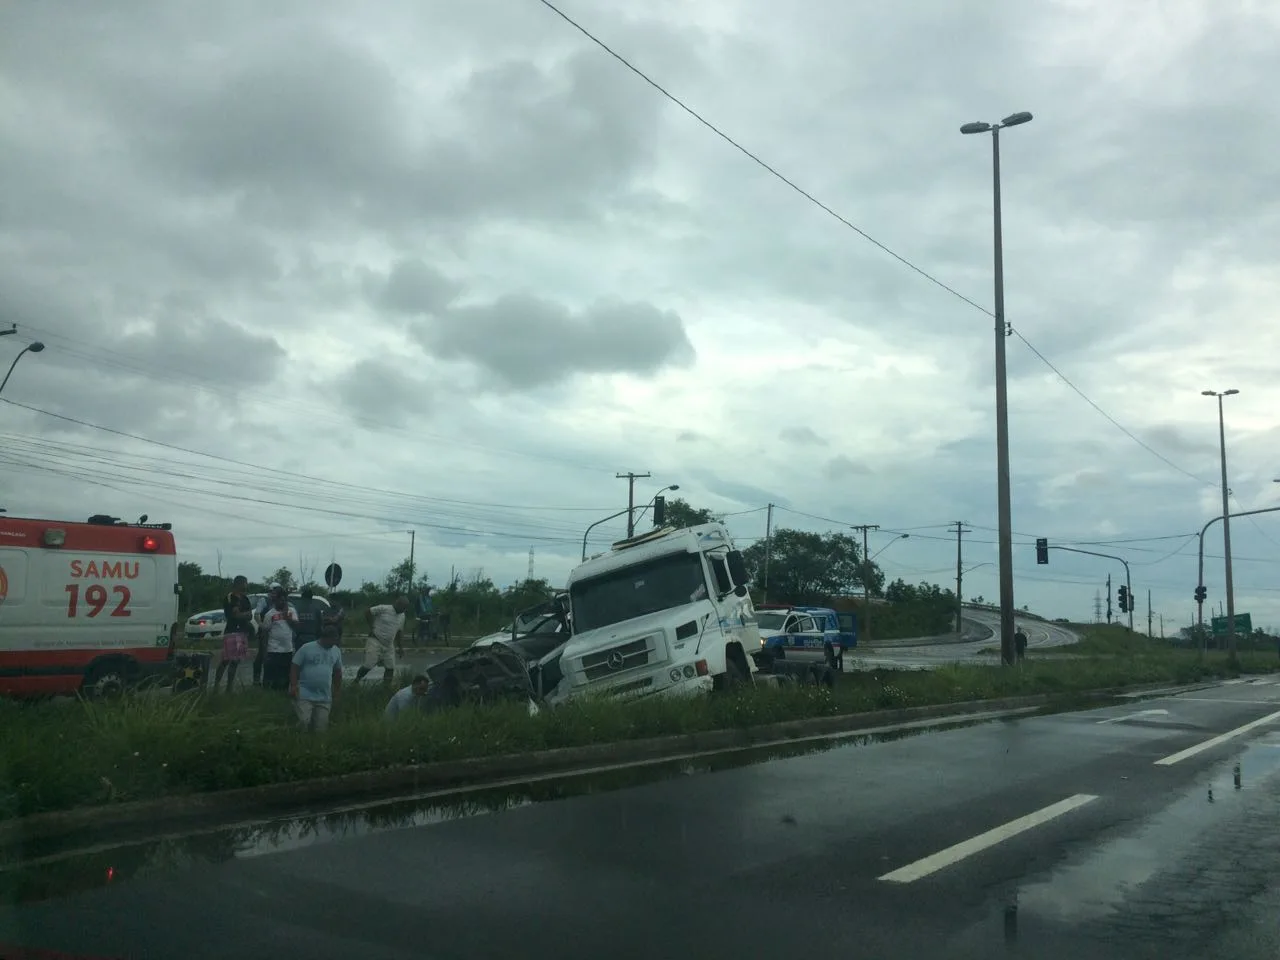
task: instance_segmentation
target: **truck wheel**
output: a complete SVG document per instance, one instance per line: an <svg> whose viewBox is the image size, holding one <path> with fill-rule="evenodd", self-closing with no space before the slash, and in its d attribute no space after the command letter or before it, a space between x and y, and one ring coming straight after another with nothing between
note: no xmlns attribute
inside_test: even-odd
<svg viewBox="0 0 1280 960"><path fill-rule="evenodd" d="M110 660L95 665L86 677L81 691L88 697L97 700L114 700L122 696L128 685L128 676L126 664L122 661Z"/></svg>
<svg viewBox="0 0 1280 960"><path fill-rule="evenodd" d="M724 673L716 679L716 688L722 692L731 692L746 686L749 681L741 665L734 656L730 655L726 657L726 668Z"/></svg>

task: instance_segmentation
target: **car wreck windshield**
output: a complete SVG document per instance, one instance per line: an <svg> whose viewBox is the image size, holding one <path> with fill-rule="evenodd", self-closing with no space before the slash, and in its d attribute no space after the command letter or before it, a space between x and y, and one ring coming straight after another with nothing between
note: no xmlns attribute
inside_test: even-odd
<svg viewBox="0 0 1280 960"><path fill-rule="evenodd" d="M574 632L579 633L610 625L663 610L682 606L708 596L704 570L700 554L679 552L574 583L570 590Z"/></svg>

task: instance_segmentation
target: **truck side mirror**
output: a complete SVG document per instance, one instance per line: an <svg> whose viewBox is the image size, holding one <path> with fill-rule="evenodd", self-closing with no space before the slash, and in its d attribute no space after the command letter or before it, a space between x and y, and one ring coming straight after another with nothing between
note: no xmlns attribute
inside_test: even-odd
<svg viewBox="0 0 1280 960"><path fill-rule="evenodd" d="M729 572L732 580L736 585L745 586L750 580L741 551L733 550L728 553L726 559Z"/></svg>

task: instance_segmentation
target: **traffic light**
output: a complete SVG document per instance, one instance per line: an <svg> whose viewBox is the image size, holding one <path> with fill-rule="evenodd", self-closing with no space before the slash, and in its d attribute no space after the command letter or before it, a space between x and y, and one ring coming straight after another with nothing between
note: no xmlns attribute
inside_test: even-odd
<svg viewBox="0 0 1280 960"><path fill-rule="evenodd" d="M1038 538L1036 541L1037 564L1048 564L1048 542L1047 538Z"/></svg>
<svg viewBox="0 0 1280 960"><path fill-rule="evenodd" d="M1118 605L1121 612L1129 612L1129 596L1127 588L1124 584L1118 587Z"/></svg>
<svg viewBox="0 0 1280 960"><path fill-rule="evenodd" d="M1207 595L1207 591L1204 585L1198 585L1195 590L1194 597L1197 603L1203 603L1206 599Z"/></svg>
<svg viewBox="0 0 1280 960"><path fill-rule="evenodd" d="M665 521L665 509L666 505L664 496L658 496L654 498L653 511L653 523L655 527L662 527Z"/></svg>

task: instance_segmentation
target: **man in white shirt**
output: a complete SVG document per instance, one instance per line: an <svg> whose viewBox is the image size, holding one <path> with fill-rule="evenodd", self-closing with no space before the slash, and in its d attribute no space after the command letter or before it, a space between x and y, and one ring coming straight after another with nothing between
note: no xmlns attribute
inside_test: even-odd
<svg viewBox="0 0 1280 960"><path fill-rule="evenodd" d="M262 614L260 630L265 641L265 652L262 679L263 686L268 689L285 690L289 687L290 670L294 652L294 636L299 624L295 608L289 603L287 595L281 593L275 597L271 606Z"/></svg>
<svg viewBox="0 0 1280 960"><path fill-rule="evenodd" d="M394 720L403 713L425 709L425 696L430 682L426 675L418 674L413 679L410 685L403 688L391 697L384 712L384 720Z"/></svg>
<svg viewBox="0 0 1280 960"><path fill-rule="evenodd" d="M382 666L384 670L383 681L389 685L394 680L397 651L402 641L405 616L409 606L408 597L400 596L391 604L375 605L367 610L366 617L370 632L365 651L364 662L357 673L356 682L360 682L375 666Z"/></svg>

